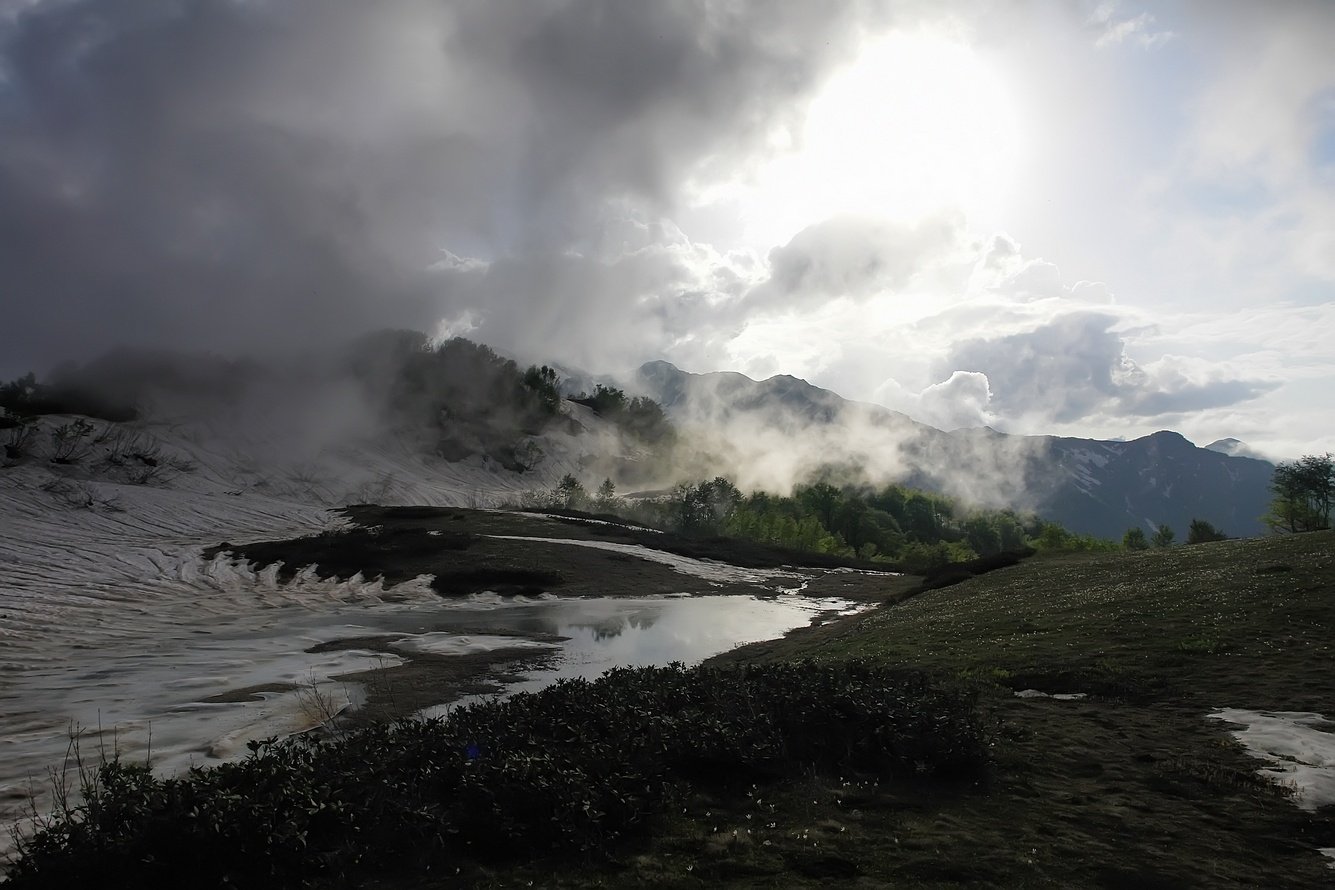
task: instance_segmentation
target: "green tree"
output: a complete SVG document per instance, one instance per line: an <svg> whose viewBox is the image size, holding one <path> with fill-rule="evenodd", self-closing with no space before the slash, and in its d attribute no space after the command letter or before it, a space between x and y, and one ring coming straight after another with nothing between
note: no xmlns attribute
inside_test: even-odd
<svg viewBox="0 0 1335 890"><path fill-rule="evenodd" d="M1000 552L1003 548L1002 537L991 517L983 515L977 515L965 521L963 526L966 544L979 555L986 556Z"/></svg>
<svg viewBox="0 0 1335 890"><path fill-rule="evenodd" d="M1156 529L1151 539L1154 546L1158 548L1166 548L1170 546L1175 538L1175 532L1171 527L1165 524L1159 524Z"/></svg>
<svg viewBox="0 0 1335 890"><path fill-rule="evenodd" d="M1130 550L1144 550L1149 548L1149 542L1143 529L1139 527L1134 527L1127 530L1123 538L1122 544L1125 549Z"/></svg>
<svg viewBox="0 0 1335 890"><path fill-rule="evenodd" d="M906 499L905 506L905 519L903 523L904 530L911 539L927 543L931 543L940 540L941 527L938 514L932 499L916 491Z"/></svg>
<svg viewBox="0 0 1335 890"><path fill-rule="evenodd" d="M1335 492L1335 457L1327 453L1323 455L1307 455L1298 460L1278 463L1272 477L1271 488L1274 495L1269 512L1262 518L1273 530L1295 533L1329 528L1332 496Z"/></svg>
<svg viewBox="0 0 1335 890"><path fill-rule="evenodd" d="M678 531L689 534L716 535L726 526L736 508L742 501L741 493L732 482L725 477L720 476L713 479L693 484L681 484L674 488L671 502L674 514L673 521Z"/></svg>
<svg viewBox="0 0 1335 890"><path fill-rule="evenodd" d="M1205 520L1193 518L1190 523L1188 535L1186 540L1186 544L1194 544L1206 542L1227 540L1228 535Z"/></svg>
<svg viewBox="0 0 1335 890"><path fill-rule="evenodd" d="M835 530L835 515L844 499L843 492L828 483L821 482L811 485L798 487L794 492L794 496L805 513L812 513L827 529Z"/></svg>
<svg viewBox="0 0 1335 890"><path fill-rule="evenodd" d="M1074 538L1069 532L1057 523L1044 521L1035 542L1038 549L1045 550L1057 550L1070 549Z"/></svg>

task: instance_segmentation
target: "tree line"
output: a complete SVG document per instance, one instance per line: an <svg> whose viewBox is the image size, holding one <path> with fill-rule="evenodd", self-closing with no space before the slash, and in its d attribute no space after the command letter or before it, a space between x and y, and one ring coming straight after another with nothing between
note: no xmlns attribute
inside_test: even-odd
<svg viewBox="0 0 1335 890"><path fill-rule="evenodd" d="M572 475L567 475L550 491L535 494L535 505L602 513L681 534L704 537L727 536L794 549L891 562L911 571L923 571L947 564L1029 547L1057 550L1112 550L1117 544L1070 531L1038 517L1013 511L970 508L946 496L891 484L879 488L841 487L823 481L799 485L788 496L762 491L743 493L725 476L678 484L668 491L631 500L617 497L615 484L608 478L591 493Z"/></svg>

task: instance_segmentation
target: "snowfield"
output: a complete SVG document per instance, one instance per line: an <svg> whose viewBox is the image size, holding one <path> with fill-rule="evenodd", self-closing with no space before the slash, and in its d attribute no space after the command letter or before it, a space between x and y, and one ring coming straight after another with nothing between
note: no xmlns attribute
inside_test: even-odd
<svg viewBox="0 0 1335 890"><path fill-rule="evenodd" d="M378 627L417 627L420 613L441 606L423 578L387 590L376 579L320 580L308 572L280 586L275 566L258 572L223 558L205 561L200 549L213 544L296 537L335 528L342 522L328 508L358 501L487 507L546 486L578 465L572 437L557 435L539 444L550 457L532 473L513 473L479 457L454 464L415 453L404 443L348 440L284 461L276 443L203 424L96 423L84 456L69 465L52 464L42 449L50 430L74 418L44 417L34 438L36 453L0 469L0 723L0 819L7 823L47 803L51 770L61 768L76 734L85 760L115 753L171 771L236 755L250 738L299 732L357 699L358 691L328 677L384 664L389 655L357 651L306 653L312 645ZM137 485L105 460L117 432L152 443L163 472ZM271 686L248 702L204 703L203 699L251 686Z"/></svg>

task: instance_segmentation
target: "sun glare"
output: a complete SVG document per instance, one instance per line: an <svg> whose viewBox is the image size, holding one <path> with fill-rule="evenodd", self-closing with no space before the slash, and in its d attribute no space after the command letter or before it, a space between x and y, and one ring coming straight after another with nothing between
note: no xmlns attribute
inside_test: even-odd
<svg viewBox="0 0 1335 890"><path fill-rule="evenodd" d="M742 193L736 194L749 239L758 244L782 244L803 227L838 214L860 214L907 221L944 211L962 211L971 218L995 216L1010 187L1020 139L1015 109L1004 83L969 47L955 41L927 33L898 33L870 42L849 65L834 75L811 104L795 150L768 163Z"/></svg>

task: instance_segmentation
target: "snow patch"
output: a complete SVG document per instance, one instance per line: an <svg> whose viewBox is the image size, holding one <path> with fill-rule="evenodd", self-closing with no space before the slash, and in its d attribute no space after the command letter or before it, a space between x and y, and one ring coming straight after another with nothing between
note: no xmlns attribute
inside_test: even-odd
<svg viewBox="0 0 1335 890"><path fill-rule="evenodd" d="M598 525L657 534L662 534L662 530L628 522L615 522L587 517L555 515L546 513L527 511L516 511L516 515L537 519L551 521L574 522L592 525Z"/></svg>
<svg viewBox="0 0 1335 890"><path fill-rule="evenodd" d="M462 635L445 632L431 632L404 637L390 643L391 648L411 654L425 654L441 656L454 656L476 654L505 649L536 649L549 650L558 646L556 643L504 635Z"/></svg>
<svg viewBox="0 0 1335 890"><path fill-rule="evenodd" d="M1062 693L1050 694L1034 689L1026 689L1015 692L1015 697L1024 699L1045 698L1061 701L1072 701L1086 699L1087 693Z"/></svg>
<svg viewBox="0 0 1335 890"><path fill-rule="evenodd" d="M806 575L792 569L761 569L743 568L720 562L692 558L653 549L641 545L612 542L524 536L492 535L487 537L504 540L529 541L584 547L625 554L666 565L681 573L718 583L748 583L759 584L780 579L797 580L806 579Z"/></svg>
<svg viewBox="0 0 1335 890"><path fill-rule="evenodd" d="M1316 728L1333 724L1322 715L1311 712L1276 711L1254 711L1226 708L1210 714L1208 718L1221 720L1244 728L1230 731L1252 756L1267 762L1269 766L1257 770L1258 774L1277 783L1294 788L1294 802L1304 810L1311 811L1335 803L1335 733Z"/></svg>

